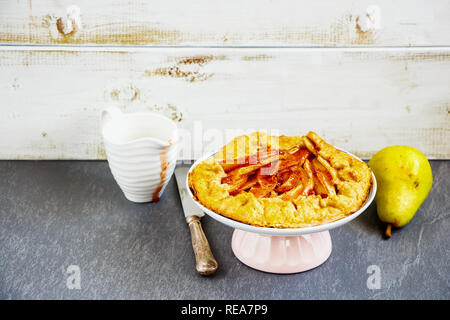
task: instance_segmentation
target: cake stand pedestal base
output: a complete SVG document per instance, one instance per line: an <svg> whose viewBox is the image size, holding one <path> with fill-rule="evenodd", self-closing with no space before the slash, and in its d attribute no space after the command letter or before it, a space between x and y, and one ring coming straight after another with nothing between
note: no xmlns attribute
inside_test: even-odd
<svg viewBox="0 0 450 320"><path fill-rule="evenodd" d="M245 264L255 269L266 272L284 274L303 272L314 268L325 262L331 254L332 246L330 234L326 231L297 236L277 236L267 235L244 231L235 228L232 238L232 248L233 252L238 259Z"/></svg>

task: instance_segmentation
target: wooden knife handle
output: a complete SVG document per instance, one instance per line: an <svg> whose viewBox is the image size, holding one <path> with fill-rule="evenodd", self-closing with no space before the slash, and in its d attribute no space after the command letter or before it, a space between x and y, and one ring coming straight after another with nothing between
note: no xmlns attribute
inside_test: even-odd
<svg viewBox="0 0 450 320"><path fill-rule="evenodd" d="M218 264L213 255L206 237L203 231L200 220L199 216L189 216L186 220L190 230L191 234L192 244L195 255L196 261L196 269L199 274L206 276L215 273L218 267Z"/></svg>

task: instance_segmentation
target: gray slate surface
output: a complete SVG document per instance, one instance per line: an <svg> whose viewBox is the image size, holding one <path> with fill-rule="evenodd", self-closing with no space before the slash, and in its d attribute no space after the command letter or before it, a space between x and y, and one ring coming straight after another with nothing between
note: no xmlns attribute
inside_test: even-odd
<svg viewBox="0 0 450 320"><path fill-rule="evenodd" d="M333 250L331 257L320 267L304 273L289 275L276 275L256 271L242 264L232 254L230 241L233 230L207 217L203 218L203 225L213 251L220 264L220 270L213 277L205 278L196 274L188 229L184 221L174 176L159 202L154 204L135 204L127 201L114 181L106 162L78 161L0 161L0 299L7 299L368 299L450 299L450 218L449 193L450 161L433 161L434 185L432 192L412 222L403 229L395 231L391 240L382 240L382 225L377 219L374 206L351 223L331 231ZM66 285L68 265L79 265L81 273L81 289L68 289ZM381 289L373 290L367 288L367 268L371 265L378 265L381 271Z"/></svg>

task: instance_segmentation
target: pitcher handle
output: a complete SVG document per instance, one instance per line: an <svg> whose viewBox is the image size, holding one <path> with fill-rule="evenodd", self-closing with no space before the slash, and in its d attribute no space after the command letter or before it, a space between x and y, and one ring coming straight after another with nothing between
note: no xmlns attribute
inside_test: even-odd
<svg viewBox="0 0 450 320"><path fill-rule="evenodd" d="M121 110L119 108L115 107L111 107L104 109L101 114L101 128L103 128L105 124L114 119L119 117L123 114Z"/></svg>

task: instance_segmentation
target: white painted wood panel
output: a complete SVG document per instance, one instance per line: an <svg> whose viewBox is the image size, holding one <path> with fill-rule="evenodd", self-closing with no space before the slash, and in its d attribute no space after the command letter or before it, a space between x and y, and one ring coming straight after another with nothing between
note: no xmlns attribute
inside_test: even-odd
<svg viewBox="0 0 450 320"><path fill-rule="evenodd" d="M0 42L7 43L45 44L168 45L221 46L424 46L437 46L450 45L450 0L395 0L317 0L277 0L221 0L217 1L203 0L173 0L169 1L147 0L38 0L0 0ZM358 16L364 18L369 5L379 9L380 29L366 32L357 27ZM67 29L55 27L58 18L67 18L67 8L75 4L80 10L80 28Z"/></svg>
<svg viewBox="0 0 450 320"><path fill-rule="evenodd" d="M407 144L418 148L431 158L450 158L450 48L372 49L311 49L161 48L108 49L94 48L60 48L0 47L0 159L104 159L104 153L99 130L99 116L101 109L110 106L118 106L125 112L151 110L164 113L179 122L180 127L194 134L193 140L184 146L192 148L192 153L184 151L183 158L196 158L206 149L216 147L207 141L216 133L229 138L237 132L230 129L267 129L290 135L304 134L309 130L314 130L336 145L365 158L387 145ZM206 142L198 132L207 133Z"/></svg>

